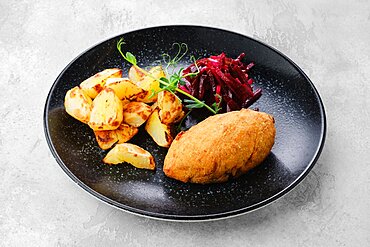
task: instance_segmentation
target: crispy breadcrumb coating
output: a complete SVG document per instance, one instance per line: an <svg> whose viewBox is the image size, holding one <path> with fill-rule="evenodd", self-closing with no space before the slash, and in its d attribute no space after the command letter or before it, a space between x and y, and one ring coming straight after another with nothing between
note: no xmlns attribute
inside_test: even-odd
<svg viewBox="0 0 370 247"><path fill-rule="evenodd" d="M260 164L267 157L271 150L274 143L275 135L274 118L270 115L263 112L259 112L247 109L240 110L212 116L189 129L188 131L179 133L171 145L165 158L163 170L167 176L184 182L199 183L212 183L225 182L231 177L235 177L245 173Z"/></svg>

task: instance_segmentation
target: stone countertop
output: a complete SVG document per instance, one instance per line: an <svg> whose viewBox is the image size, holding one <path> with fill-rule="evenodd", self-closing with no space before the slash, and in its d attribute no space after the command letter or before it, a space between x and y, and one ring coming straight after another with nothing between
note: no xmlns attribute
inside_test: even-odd
<svg viewBox="0 0 370 247"><path fill-rule="evenodd" d="M37 0L33 1L0 1L0 150L0 246L370 246L370 155L369 151L370 139L370 82L370 2L365 0L347 1L188 1L48 1ZM43 109L48 92L56 77L71 60L87 48L114 35L145 27L171 24L191 24L211 26L234 31L256 38L278 49L298 64L313 81L323 99L327 114L327 137L324 149L315 167L295 189L279 200L255 212L229 219L211 222L195 223L164 222L141 217L117 210L95 199L75 185L62 171L48 149L43 130Z"/></svg>

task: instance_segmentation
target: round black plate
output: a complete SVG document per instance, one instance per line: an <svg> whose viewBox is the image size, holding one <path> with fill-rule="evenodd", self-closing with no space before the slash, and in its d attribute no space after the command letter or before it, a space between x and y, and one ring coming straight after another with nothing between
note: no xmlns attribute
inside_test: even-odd
<svg viewBox="0 0 370 247"><path fill-rule="evenodd" d="M54 83L47 98L44 115L44 125L46 137L52 152L62 169L80 186L89 193L109 204L130 212L162 219L181 220L201 220L221 218L239 214L253 210L272 202L293 188L306 176L317 160L324 143L326 128L325 112L320 97L312 83L299 67L288 58L276 50L254 39L235 33L218 29L194 26L166 26L145 29L126 33L103 42L82 53L63 70ZM106 153L97 146L92 129L67 115L63 105L65 93L88 77L106 68L121 67L126 74L129 67L117 51L116 43L122 36L126 42L124 49L136 55L141 66L149 66L155 61L161 58L161 54L169 51L174 42L183 42L189 45L189 54L201 57L217 54L224 52L232 58L243 52L247 53L246 62L254 61L256 65L250 74L255 80L255 86L263 89L263 96L252 107L271 114L275 117L277 133L275 145L265 162L245 175L226 183L207 185L185 184L166 177L162 170L166 149L158 148L143 130L131 142L139 145L153 154L157 165L156 171L141 170L125 164L109 166L100 162Z"/></svg>

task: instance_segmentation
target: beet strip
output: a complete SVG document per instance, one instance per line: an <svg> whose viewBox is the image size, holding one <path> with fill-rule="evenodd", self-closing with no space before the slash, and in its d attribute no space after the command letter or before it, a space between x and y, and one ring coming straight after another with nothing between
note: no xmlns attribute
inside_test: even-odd
<svg viewBox="0 0 370 247"><path fill-rule="evenodd" d="M234 111L235 110L240 110L241 108L236 102L227 95L223 95L223 99L226 103L230 109L230 110Z"/></svg>
<svg viewBox="0 0 370 247"><path fill-rule="evenodd" d="M235 60L240 61L245 57L245 53L241 53Z"/></svg>
<svg viewBox="0 0 370 247"><path fill-rule="evenodd" d="M233 66L231 67L232 71L234 71L237 75L237 76L239 79L243 84L247 84L247 78L246 78L244 73L242 71L239 66Z"/></svg>
<svg viewBox="0 0 370 247"><path fill-rule="evenodd" d="M224 81L218 76L216 72L216 68L211 68L212 75L213 75L217 83L223 88L227 87Z"/></svg>
<svg viewBox="0 0 370 247"><path fill-rule="evenodd" d="M213 95L217 93L216 90L216 86L217 88L214 77L211 71L209 69L207 72L207 76L209 77L207 77L209 84L210 84L212 89Z"/></svg>
<svg viewBox="0 0 370 247"><path fill-rule="evenodd" d="M178 88L186 92L191 94L192 93L188 90L189 89L182 85L177 86L180 87Z"/></svg>
<svg viewBox="0 0 370 247"><path fill-rule="evenodd" d="M246 67L246 70L249 71L254 65L254 63L253 62L249 63Z"/></svg>
<svg viewBox="0 0 370 247"><path fill-rule="evenodd" d="M199 99L202 100L204 98L206 89L207 88L206 85L205 79L207 78L207 74L205 73L204 73L200 76L199 83Z"/></svg>
<svg viewBox="0 0 370 247"><path fill-rule="evenodd" d="M190 91L193 96L197 98L198 98L199 94L199 83L200 77L198 76L197 75L191 83L190 90Z"/></svg>
<svg viewBox="0 0 370 247"><path fill-rule="evenodd" d="M242 106L243 108L247 108L257 101L261 96L262 95L262 91L259 87L255 92L253 97L250 98L245 101L245 102Z"/></svg>

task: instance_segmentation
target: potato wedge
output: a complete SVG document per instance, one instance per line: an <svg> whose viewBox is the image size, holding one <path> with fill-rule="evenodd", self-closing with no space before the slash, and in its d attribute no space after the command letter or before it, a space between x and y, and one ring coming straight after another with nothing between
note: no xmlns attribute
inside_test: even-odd
<svg viewBox="0 0 370 247"><path fill-rule="evenodd" d="M117 135L116 130L104 130L100 131L94 131L95 137L98 144L101 149L106 150L110 148L116 143L118 142L118 138Z"/></svg>
<svg viewBox="0 0 370 247"><path fill-rule="evenodd" d="M153 111L157 109L158 107L158 103L156 102L152 104L151 107L152 112Z"/></svg>
<svg viewBox="0 0 370 247"><path fill-rule="evenodd" d="M127 104L126 104L123 109L123 122L128 124L134 127L138 127L142 125L149 117L152 111L150 106L142 102L131 102Z"/></svg>
<svg viewBox="0 0 370 247"><path fill-rule="evenodd" d="M145 91L144 89L144 93L137 95L136 99L134 100L138 102L149 103L153 103L157 101L157 96L155 93L154 95L152 91Z"/></svg>
<svg viewBox="0 0 370 247"><path fill-rule="evenodd" d="M123 123L115 130L110 130L94 131L95 136L98 144L101 149L105 150L110 148L116 143L123 143L129 141L132 137L138 133L138 128L130 126L130 125Z"/></svg>
<svg viewBox="0 0 370 247"><path fill-rule="evenodd" d="M112 130L117 129L121 125L123 118L123 108L121 100L116 96L113 90L109 88L106 88L100 92L93 102L93 106L88 124L93 130Z"/></svg>
<svg viewBox="0 0 370 247"><path fill-rule="evenodd" d="M122 70L117 68L114 68L110 69L106 69L90 77L82 82L81 81L80 87L90 98L94 99L102 89L103 89L107 79L110 78L118 78L122 77Z"/></svg>
<svg viewBox="0 0 370 247"><path fill-rule="evenodd" d="M66 92L64 104L67 113L76 119L84 123L88 123L89 121L92 108L92 99L82 90L77 86Z"/></svg>
<svg viewBox="0 0 370 247"><path fill-rule="evenodd" d="M178 98L172 93L168 91L161 91L158 95L158 106L160 110L159 113L159 117L162 123L166 124L170 124L175 123L181 120L184 115L184 113L182 109L182 104L179 98Z"/></svg>
<svg viewBox="0 0 370 247"><path fill-rule="evenodd" d="M145 126L145 129L152 138L159 146L164 147L169 147L173 140L173 139L170 126L163 124L160 120L158 112L158 109L157 109L153 111L153 112L150 116Z"/></svg>
<svg viewBox="0 0 370 247"><path fill-rule="evenodd" d="M111 149L103 160L104 163L109 164L117 164L126 162L138 168L154 170L155 168L155 164L153 156L147 151L136 145L128 143L121 143L123 144L118 144L112 149Z"/></svg>
<svg viewBox="0 0 370 247"><path fill-rule="evenodd" d="M128 141L134 136L138 133L138 128L134 127L124 123L122 123L119 127L119 128L115 130L116 136L117 134L118 142L119 143L124 143Z"/></svg>
<svg viewBox="0 0 370 247"><path fill-rule="evenodd" d="M129 79L134 83L136 84L140 81L142 80L145 75L145 74L138 69L136 68L138 67L132 66L129 70L128 75Z"/></svg>
<svg viewBox="0 0 370 247"><path fill-rule="evenodd" d="M165 77L165 75L164 71L161 66L155 66L148 71L149 75L144 76L143 79L138 82L137 81L137 85L146 91L147 91L146 95L143 97L138 97L137 100L138 101L146 103L150 103L158 101L157 100L157 94L153 94L153 92L157 92L161 91L160 84L157 80L154 79L159 79L163 77Z"/></svg>
<svg viewBox="0 0 370 247"><path fill-rule="evenodd" d="M139 87L127 78L108 78L106 81L105 87L113 89L116 95L122 100L128 100L132 101L136 99L136 97L137 97L146 93L143 89Z"/></svg>

